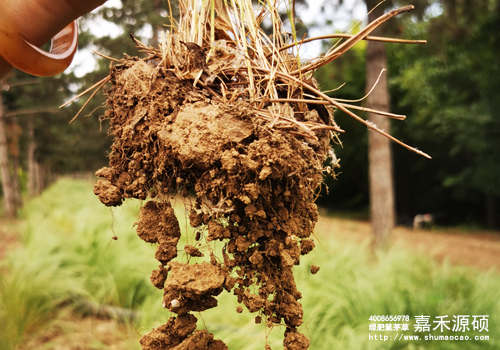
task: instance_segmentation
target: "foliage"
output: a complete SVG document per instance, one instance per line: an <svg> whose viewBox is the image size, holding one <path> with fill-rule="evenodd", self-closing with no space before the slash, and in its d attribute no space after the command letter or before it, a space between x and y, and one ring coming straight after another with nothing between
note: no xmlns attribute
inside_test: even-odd
<svg viewBox="0 0 500 350"><path fill-rule="evenodd" d="M112 213L107 209L102 207L94 196L88 183L62 180L48 190L40 197L30 202L24 210L25 226L23 230L22 248L13 252L3 263L2 275L0 279L0 318L7 327L0 329L0 344L16 345L25 337L45 326L45 323L56 317L58 308L76 308L82 300L91 300L102 304L119 306L136 310L154 290L148 279L149 271L156 266L153 261L146 259L153 254L150 246L138 243L132 228L138 207L133 204ZM119 238L116 242L112 239L114 229Z"/></svg>
<svg viewBox="0 0 500 350"><path fill-rule="evenodd" d="M406 28L397 36L410 39L426 39L430 42L427 46L387 44L391 101L391 111L408 116L404 122L392 121L392 133L398 138L431 154L433 160L428 160L414 155L399 147L393 147L397 210L401 222L409 223L414 215L431 211L439 224L484 223L485 203L500 197L500 182L499 143L500 121L496 108L497 92L500 88L497 77L500 72L498 60L500 43L499 30L499 2L483 1L472 3L465 1L441 1L440 5L444 12L436 18L423 17L423 21L419 22L414 19L402 22L400 28ZM320 199L320 203L328 205L337 210L355 210L368 205L368 199L364 194L367 187L366 164L366 133L358 127L353 131L344 115L340 113L336 116L340 126L348 131L340 137L348 147L336 150L342 166L337 182L330 184L331 192L336 195L334 201L328 197ZM352 99L363 95L363 84L357 77L363 75L364 55L362 47L357 47L358 52L345 61L341 59L322 69L317 76L323 89L332 89L345 82L346 86L333 94Z"/></svg>
<svg viewBox="0 0 500 350"><path fill-rule="evenodd" d="M500 119L495 107L496 101L495 93L500 87L496 77L500 70L496 57L500 54L498 30L500 21L498 13L476 10L474 22L469 22L460 29L445 29L438 40L434 40L435 30L443 30L442 24L448 20L444 15L425 24L414 26L414 32L421 35L429 32L430 43L428 47L398 47L391 51L392 71L394 75L392 82L396 110L403 111L412 117L400 129L402 137L408 137L417 144L430 150L435 159L434 164L427 166L426 176L429 180L426 192L429 198L427 205L438 213L447 207L463 220L468 216L481 218L486 198L500 196L499 134L500 130ZM422 162L417 160L412 168L413 176L422 171L419 181L425 181ZM452 213L443 212L448 216Z"/></svg>
<svg viewBox="0 0 500 350"><path fill-rule="evenodd" d="M18 146L20 150L21 166L26 169L28 142L29 142L28 129L29 118L33 118L34 124L34 137L37 145L35 158L38 162L57 173L65 173L86 170L90 166L98 166L102 164L105 156L103 148L109 146L108 142L101 134L98 140L94 135L99 135L99 121L95 119L91 120L82 118L80 125L67 126L72 117L81 106L80 102L68 108L57 111L57 107L67 100L72 94L72 88L76 79L73 74L61 74L55 77L47 78L34 78L15 70L8 80L8 84L13 84L11 88L3 94L8 113L24 110L48 110L43 112L24 114L13 117L20 126L22 131ZM25 86L23 82L30 82Z"/></svg>

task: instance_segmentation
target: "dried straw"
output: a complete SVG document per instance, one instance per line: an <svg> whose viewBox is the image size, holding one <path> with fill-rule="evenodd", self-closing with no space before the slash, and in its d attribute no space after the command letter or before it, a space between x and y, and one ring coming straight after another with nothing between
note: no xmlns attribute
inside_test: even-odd
<svg viewBox="0 0 500 350"><path fill-rule="evenodd" d="M369 40L418 44L426 41L412 41L368 36L375 29L394 16L413 10L414 6L406 6L383 15L369 24L356 35L336 34L306 39L298 40L292 24L292 35L286 34L278 9L281 3L276 0L259 0L258 5L254 6L251 0L179 0L180 17L177 22L171 17L169 29L163 32L159 48L147 46L132 36L139 50L147 55L146 60L157 63L157 68L172 72L180 79L193 80L193 84L207 90L213 98L220 99L229 103L237 99L248 101L256 109L256 115L267 119L271 128L288 129L292 132L303 137L315 139L314 130L325 129L339 133L344 131L336 125L300 122L293 115L275 118L269 111L285 103L314 105L319 104L328 105L341 110L370 128L412 151L429 158L427 154L407 145L381 130L376 126L353 113L350 109L374 113L401 120L406 116L373 110L343 102L358 102L362 100L345 101L329 97L318 89L312 77L314 71L341 56L361 40ZM323 56L304 64L295 53L304 42L334 37L340 40ZM272 33L268 35L262 28L261 24L267 18L272 25ZM293 9L290 9L289 20L294 21ZM96 85L98 90L103 86L102 81ZM296 127L290 130L292 124Z"/></svg>

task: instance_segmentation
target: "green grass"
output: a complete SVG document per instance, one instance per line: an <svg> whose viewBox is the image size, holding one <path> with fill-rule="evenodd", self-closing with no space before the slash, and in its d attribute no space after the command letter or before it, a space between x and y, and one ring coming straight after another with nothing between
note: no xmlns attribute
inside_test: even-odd
<svg viewBox="0 0 500 350"><path fill-rule="evenodd" d="M367 246L342 242L334 237L322 236L320 245L296 268L296 278L303 297L305 323L301 328L311 339L311 350L344 349L500 349L500 276L494 272L479 272L473 269L440 264L426 257L407 251L392 249L375 257L369 256ZM143 333L164 322L171 315L161 308L162 293L149 283L149 274L157 265L154 255L154 248L137 237L133 228L140 202L128 202L121 208L111 210L103 206L93 194L91 185L87 182L64 179L56 183L41 196L28 204L23 214L22 234L22 247L12 251L0 266L0 350L11 350L38 332L54 325L64 311L76 307L80 301L85 300L132 309L141 313L142 318L129 327ZM489 333L490 341L381 341L369 340L368 334L394 335L398 332L369 332L370 315L410 315L410 330L404 334L413 335L414 315L438 316L467 315L489 315ZM256 325L250 313L237 314L235 296L225 293L218 298L220 307L196 315L199 319L199 328L205 327L227 343L231 350L263 349L266 330L263 325ZM282 348L282 329L275 327L267 337L273 349ZM186 228L185 216L180 206L177 211L183 233ZM317 275L310 275L309 268L312 263L322 267ZM462 335L480 335L472 330ZM114 233L118 236L118 241L111 240ZM437 330L430 333L440 335Z"/></svg>
<svg viewBox="0 0 500 350"><path fill-rule="evenodd" d="M90 183L67 180L62 180L48 190L40 197L30 202L25 209L22 242L23 248L12 252L3 263L5 272L0 278L0 318L6 322L7 327L0 330L0 344L4 344L4 349L9 349L20 343L26 335L44 327L48 321L52 321L57 315L57 306L73 307L83 300L90 300L99 303L134 309L139 309L154 291L148 277L150 270L157 266L151 256L154 251L152 247L139 241L132 228L138 208L138 203L111 211L103 206L93 194ZM116 241L112 240L113 229L120 238Z"/></svg>

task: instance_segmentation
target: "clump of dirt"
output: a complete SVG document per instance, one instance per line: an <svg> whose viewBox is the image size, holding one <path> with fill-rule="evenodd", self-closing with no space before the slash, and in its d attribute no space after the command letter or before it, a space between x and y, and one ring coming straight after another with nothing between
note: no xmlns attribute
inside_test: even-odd
<svg viewBox="0 0 500 350"><path fill-rule="evenodd" d="M319 272L320 268L319 266L311 265L311 268L310 269L312 274L317 274Z"/></svg>
<svg viewBox="0 0 500 350"><path fill-rule="evenodd" d="M314 242L310 237L319 215L313 198L323 176L323 165L329 150L329 132L321 129L315 132L315 139L294 135L287 130L271 129L269 121L259 116L248 102L240 100L231 102L214 99L207 95L205 90L193 87L192 81L181 80L168 70L158 69L143 60L128 58L111 69L111 88L108 92L106 118L110 119L110 135L114 138L108 166L95 174L104 178L95 185L95 192L104 204L110 206L119 205L126 197L146 200L137 223L137 234L145 242L159 244L155 256L162 265L151 274L151 281L158 288L164 288L163 307L187 319L190 311L202 311L217 305L215 297L225 289L231 291L250 312L256 312L270 324L286 324L285 348L306 349L309 342L295 330L303 323L303 309L298 301L302 296L295 285L293 267L299 264L301 255L308 254L314 247ZM180 228L169 201L171 194L177 192L187 197L190 192L196 193L196 201L188 208L190 225L198 232L198 243L184 246L186 256L203 257L201 240L224 242L220 260L210 252L211 262L189 264L171 260L177 257ZM145 336L141 342L143 349L156 349L153 344L162 344L162 349L171 349L196 336L201 343L213 341L206 333L177 334L175 318L168 323ZM303 109L300 115L304 121L323 122L316 110Z"/></svg>
<svg viewBox="0 0 500 350"><path fill-rule="evenodd" d="M218 266L203 262L199 264L187 264L173 261L168 264L171 269L169 278L167 279L164 290L163 306L171 311L181 314L191 311L202 311L217 306L217 301L213 296L219 295L223 290L228 274Z"/></svg>
<svg viewBox="0 0 500 350"><path fill-rule="evenodd" d="M165 325L159 327L141 338L140 343L143 350L161 350L165 349L186 350L226 350L228 349L222 341L213 339L213 335L205 331L196 330L196 317L190 314L184 314L177 317L171 317Z"/></svg>
<svg viewBox="0 0 500 350"><path fill-rule="evenodd" d="M338 164L329 142L338 132L342 132L333 119L334 107L345 108L319 91L311 73L318 62L301 67L301 61L288 52L287 37L280 29L278 2L273 2L257 17L249 0L242 0L230 6L217 1L212 4L212 22L207 8L200 8L195 1L182 1L179 27L165 33L159 49L148 47L136 40L139 49L149 56L143 59L127 57L111 66L110 75L102 83L110 82L104 119L110 119L109 134L113 139L108 166L95 174L103 179L96 184L94 191L106 206L118 206L127 198L145 200L137 225L137 235L147 243L157 244L156 258L161 264L150 276L151 282L163 291L163 307L179 316L141 338L142 349L222 349L226 346L205 331L195 331L195 318L190 314L218 306L216 297L224 290L234 293L240 305L235 311L241 313L244 305L249 312L256 313L255 322L269 326L285 325L284 345L286 349L307 349L310 341L297 330L303 323L302 295L296 285L292 269L316 246L311 236L319 213L314 202L325 171L330 173ZM195 237L182 248L177 247L181 232L170 202L174 194L182 195ZM266 15L276 19L272 40L259 26ZM213 241L223 242L221 251L215 251ZM328 157L332 158L331 167L322 167Z"/></svg>
<svg viewBox="0 0 500 350"><path fill-rule="evenodd" d="M280 2L274 0L260 4L262 8L255 12L251 0L212 1L209 6L199 6L198 0L179 0L179 21L171 20L170 30L163 32L159 49L149 47L132 37L140 51L148 56L142 59L127 57L111 66L110 75L96 85L98 89L109 81L107 108L104 118L110 121L109 134L113 139L108 166L95 173L100 178L93 191L106 206L119 206L127 197L145 201L137 225L138 236L146 242L158 245L155 256L161 265L150 276L152 283L164 291L163 307L179 315L142 338L143 349L222 349L226 346L205 331L195 330L195 318L189 312L202 311L217 306L216 296L226 288L252 313L257 313L255 323L285 325L284 347L290 350L308 349L309 340L296 329L303 324L302 296L295 283L293 269L315 246L311 236L319 215L314 201L325 170L329 175L339 163L329 143L342 131L332 118L334 110L339 109L374 130L400 143L375 125L359 117L349 110L360 108L339 101L321 92L312 76L315 70L337 58L390 18L413 9L409 6L390 11L356 34L335 46L320 58L304 63L295 55L301 43L286 31L279 12ZM183 196L195 238L181 250L176 247L182 232L169 201L175 193ZM267 18L272 21L272 34L265 33L261 23ZM222 251L215 252L213 241L222 241ZM381 112L387 116L404 119L404 116ZM323 169L323 164L329 156L331 164ZM311 266L311 273L318 273L319 267ZM190 194L197 195L192 204ZM402 144L420 154L426 154ZM236 311L243 312L241 304Z"/></svg>

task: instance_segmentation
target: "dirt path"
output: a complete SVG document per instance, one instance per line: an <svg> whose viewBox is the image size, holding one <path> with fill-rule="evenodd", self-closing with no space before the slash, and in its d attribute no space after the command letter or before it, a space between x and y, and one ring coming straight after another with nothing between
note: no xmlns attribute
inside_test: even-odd
<svg viewBox="0 0 500 350"><path fill-rule="evenodd" d="M133 328L133 325L128 326L115 320L107 320L90 317L82 317L70 313L57 320L52 326L38 334L37 336L30 338L17 349L20 350L31 350L35 349L52 350L128 350L137 349L137 345L140 337L138 331Z"/></svg>
<svg viewBox="0 0 500 350"><path fill-rule="evenodd" d="M482 270L488 270L493 268L500 272L500 232L492 232L464 233L457 230L415 230L402 227L398 227L393 231L393 236L396 245L406 249L418 250L434 257L439 261L443 261L446 257L452 264L459 265L467 265L476 267ZM370 224L367 222L356 221L334 218L330 218L322 216L319 221L316 227L316 231L323 234L334 235L342 239L360 242L371 239Z"/></svg>
<svg viewBox="0 0 500 350"><path fill-rule="evenodd" d="M14 248L21 243L19 241L20 234L18 231L17 226L20 223L16 220L8 219L4 218L0 218L0 260L4 259L8 251Z"/></svg>

